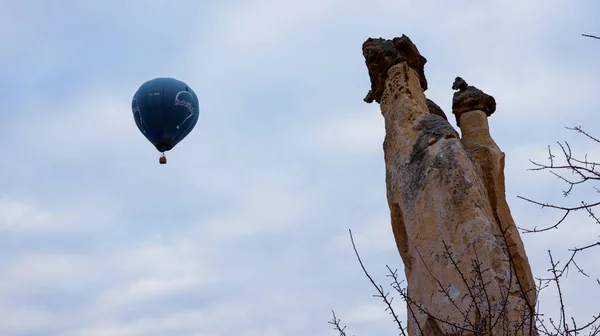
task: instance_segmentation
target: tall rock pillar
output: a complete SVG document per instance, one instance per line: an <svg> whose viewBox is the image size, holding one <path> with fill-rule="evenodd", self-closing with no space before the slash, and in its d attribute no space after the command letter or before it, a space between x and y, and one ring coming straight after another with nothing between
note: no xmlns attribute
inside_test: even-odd
<svg viewBox="0 0 600 336"><path fill-rule="evenodd" d="M503 238L510 249L513 270L517 276L517 284L523 292L527 292L527 303L535 306L536 298L536 290L534 280L524 246L506 200L504 171L505 163L505 154L500 149L491 136L487 119L496 111L496 103L494 98L473 86L469 86L462 78L457 77L452 87L456 91L453 98L452 111L461 130L463 146L477 167L484 184L500 230L505 233Z"/></svg>
<svg viewBox="0 0 600 336"><path fill-rule="evenodd" d="M482 171L488 168L485 164L476 164L475 155L469 155L462 141L469 143L469 136L460 138L439 107L425 97L427 82L424 73L425 59L407 36L390 40L369 38L363 45L363 52L371 81L371 89L364 101L379 103L385 122L386 133L384 142L387 194L395 240L404 264L407 281L409 335L493 334L512 335L519 328L519 334L525 334L530 320L521 316L528 315L516 276L507 254L498 219L503 202L490 202L490 195L497 197L502 193L484 183Z"/></svg>

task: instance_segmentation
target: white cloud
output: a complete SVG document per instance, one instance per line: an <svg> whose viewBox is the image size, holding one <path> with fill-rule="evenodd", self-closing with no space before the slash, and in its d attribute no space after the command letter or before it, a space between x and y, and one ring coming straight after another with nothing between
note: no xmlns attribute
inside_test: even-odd
<svg viewBox="0 0 600 336"><path fill-rule="evenodd" d="M385 129L384 122L378 107L369 105L356 111L347 111L344 113L336 113L329 117L314 125L312 129L307 130L303 127L295 132L293 136L289 138L289 141L301 145L303 150L314 153L323 155L344 156L358 156L365 155L382 154L383 142ZM296 139L303 139L299 141Z"/></svg>
<svg viewBox="0 0 600 336"><path fill-rule="evenodd" d="M259 52L266 46L273 47L283 42L283 38L289 38L297 34L299 30L304 29L307 22L320 23L326 19L326 15L338 5L340 1L318 1L314 0L298 2L286 2L270 0L255 0L228 6L224 10L218 24L223 26L223 37L230 43L230 47L239 50L241 54Z"/></svg>
<svg viewBox="0 0 600 336"><path fill-rule="evenodd" d="M390 219L388 215L376 218L371 220L359 223L356 230L352 230L352 237L353 237L360 255L367 255L371 253L378 252L397 253L397 248L394 241ZM329 244L329 248L334 252L346 254L354 254L351 243L349 232L346 231L332 239Z"/></svg>
<svg viewBox="0 0 600 336"><path fill-rule="evenodd" d="M66 324L60 316L47 310L28 307L23 307L14 303L9 305L0 305L0 312L3 316L3 320L0 324L0 333L7 335L18 335L36 333L46 333L52 330L63 328Z"/></svg>
<svg viewBox="0 0 600 336"><path fill-rule="evenodd" d="M36 288L45 286L74 287L92 279L99 265L89 265L85 256L80 256L69 254L28 254L28 255L16 257L4 267L3 278L6 280L5 285L12 285L11 293L15 295L19 289L23 294L23 290L29 287Z"/></svg>
<svg viewBox="0 0 600 336"><path fill-rule="evenodd" d="M166 298L178 294L196 290L210 277L215 276L209 273L202 276L198 275L194 276L180 277L154 278L143 278L111 288L99 294L91 310L94 311L96 316L114 316L125 311L133 309L138 309L148 304L152 304L151 300L155 299ZM162 277L166 276L166 270L158 270Z"/></svg>
<svg viewBox="0 0 600 336"><path fill-rule="evenodd" d="M11 140L19 143L19 147L27 151L28 155L40 159L65 160L75 160L90 157L94 155L106 155L111 152L119 153L121 146L131 144L138 144L145 140L138 132L130 112L130 95L124 93L117 88L110 90L98 90L92 87L72 90L72 100L49 105L45 102L34 98L25 102L20 113L12 123ZM37 135L32 138L31 134ZM110 160L110 156L105 159Z"/></svg>
<svg viewBox="0 0 600 336"><path fill-rule="evenodd" d="M6 233L50 233L54 234L61 233L78 233L99 231L102 230L101 224L112 219L114 214L109 208L103 208L98 212L102 205L86 204L82 204L76 201L69 204L72 206L76 204L76 207L66 209L59 205L51 204L41 205L42 201L37 197L31 197L23 198L6 194L0 197L0 229ZM89 218L93 215L93 219Z"/></svg>
<svg viewBox="0 0 600 336"><path fill-rule="evenodd" d="M306 215L316 204L308 197L304 180L287 172L273 172L273 175L253 181L244 181L249 183L239 190L238 198L232 200L236 205L227 215L219 214L219 218L211 218L202 224L205 234L219 238L248 237L279 232L284 232L291 227L301 224Z"/></svg>
<svg viewBox="0 0 600 336"><path fill-rule="evenodd" d="M54 220L53 222L53 214L50 212L38 209L31 204L10 199L4 197L0 199L0 228L8 229L51 228L55 225L59 225L62 224Z"/></svg>
<svg viewBox="0 0 600 336"><path fill-rule="evenodd" d="M345 311L341 311L341 312L346 320L358 324L378 324L393 323L390 313L385 311L385 303L373 300L371 301L362 303ZM402 301L398 299L396 299L399 304L393 306L396 313L400 316L404 316L406 313L406 308Z"/></svg>
<svg viewBox="0 0 600 336"><path fill-rule="evenodd" d="M60 334L63 336L88 335L93 336L138 336L147 335L149 336L169 334L173 333L181 335L192 335L193 330L200 330L214 318L222 317L218 321L224 321L223 316L218 316L219 313L211 313L203 311L190 311L182 313L172 314L167 316L148 318L127 322L116 322L102 321L96 325L92 324L91 326L80 329L76 329ZM235 313L230 311L232 318L236 318ZM211 335L211 333L201 334L199 335Z"/></svg>
<svg viewBox="0 0 600 336"><path fill-rule="evenodd" d="M496 119L507 119L506 123L533 123L542 118L555 118L565 120L561 115L567 115L574 119L587 114L586 107L594 102L594 85L596 81L589 76L589 71L582 67L575 67L568 63L557 63L540 60L534 64L528 65L526 72L516 67L508 67L506 63L494 67L487 66L482 72L483 78L469 80L469 78L464 78L469 82L495 97L498 105L497 115L492 116ZM561 114L552 114L547 111L556 111Z"/></svg>

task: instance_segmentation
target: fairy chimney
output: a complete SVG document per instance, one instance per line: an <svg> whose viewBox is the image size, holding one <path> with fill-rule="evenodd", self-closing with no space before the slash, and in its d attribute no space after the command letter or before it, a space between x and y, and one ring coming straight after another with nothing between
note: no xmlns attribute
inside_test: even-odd
<svg viewBox="0 0 600 336"><path fill-rule="evenodd" d="M427 82L424 73L425 58L406 35L391 40L369 38L363 45L363 52L372 86L364 100L369 103L378 102L385 121L384 157L386 168L387 197L391 215L392 232L405 267L407 283L408 335L492 334L497 335L531 334L534 328L532 319L535 297L533 281L525 250L505 199L504 174L504 155L490 136L487 119L496 109L494 98L467 84L459 77L455 82L453 113L461 128L462 138L449 122L441 108L425 97Z"/></svg>
<svg viewBox="0 0 600 336"><path fill-rule="evenodd" d="M527 301L533 304L536 300L535 284L524 246L506 200L504 171L505 163L505 155L491 137L487 118L495 112L496 106L495 99L473 86L469 86L461 77L457 77L452 88L459 91L454 93L452 111L461 130L463 146L478 170L486 189L488 197L501 232L505 232L506 244L510 249L515 274L518 274L517 282L528 295Z"/></svg>

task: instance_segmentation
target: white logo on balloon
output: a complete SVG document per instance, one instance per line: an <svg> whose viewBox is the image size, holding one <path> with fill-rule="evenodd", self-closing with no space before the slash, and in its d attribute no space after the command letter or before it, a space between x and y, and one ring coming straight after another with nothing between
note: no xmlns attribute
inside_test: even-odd
<svg viewBox="0 0 600 336"><path fill-rule="evenodd" d="M187 108L190 113L180 124L176 126L176 129L179 129L187 120L193 116L195 112L192 104L193 103L189 102L194 100L192 95L190 92L186 91L179 91L175 97L175 105L178 106L183 106ZM189 97L189 101L187 100L179 99L182 94L188 95Z"/></svg>
<svg viewBox="0 0 600 336"><path fill-rule="evenodd" d="M140 122L140 126L142 130L143 133L146 133L146 131L143 127L143 121L142 117L141 112L137 103L137 98L133 98L132 105L134 106L132 107L134 118L137 112Z"/></svg>

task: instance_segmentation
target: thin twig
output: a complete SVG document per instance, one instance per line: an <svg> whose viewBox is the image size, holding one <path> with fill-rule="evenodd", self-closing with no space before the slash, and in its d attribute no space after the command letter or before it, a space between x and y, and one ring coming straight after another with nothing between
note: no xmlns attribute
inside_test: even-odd
<svg viewBox="0 0 600 336"><path fill-rule="evenodd" d="M587 37L588 37L596 39L600 39L600 37L593 35L586 34L582 34L582 36Z"/></svg>
<svg viewBox="0 0 600 336"><path fill-rule="evenodd" d="M389 311L397 325L403 336L407 336L405 332L405 328L402 325L398 316L392 307L391 300L388 299L389 293L384 293L382 285L377 285L366 269L360 257L355 244L351 230L349 230L350 237L351 241L355 254L362 269L365 274L372 284L376 289L378 291L378 295L373 296L381 298L386 305L386 311Z"/></svg>
<svg viewBox="0 0 600 336"><path fill-rule="evenodd" d="M338 331L340 336L347 336L347 334L345 332L346 326L342 327L341 326L340 324L341 320L336 317L335 311L332 310L332 316L333 314L332 320L327 323L334 325L334 330Z"/></svg>

